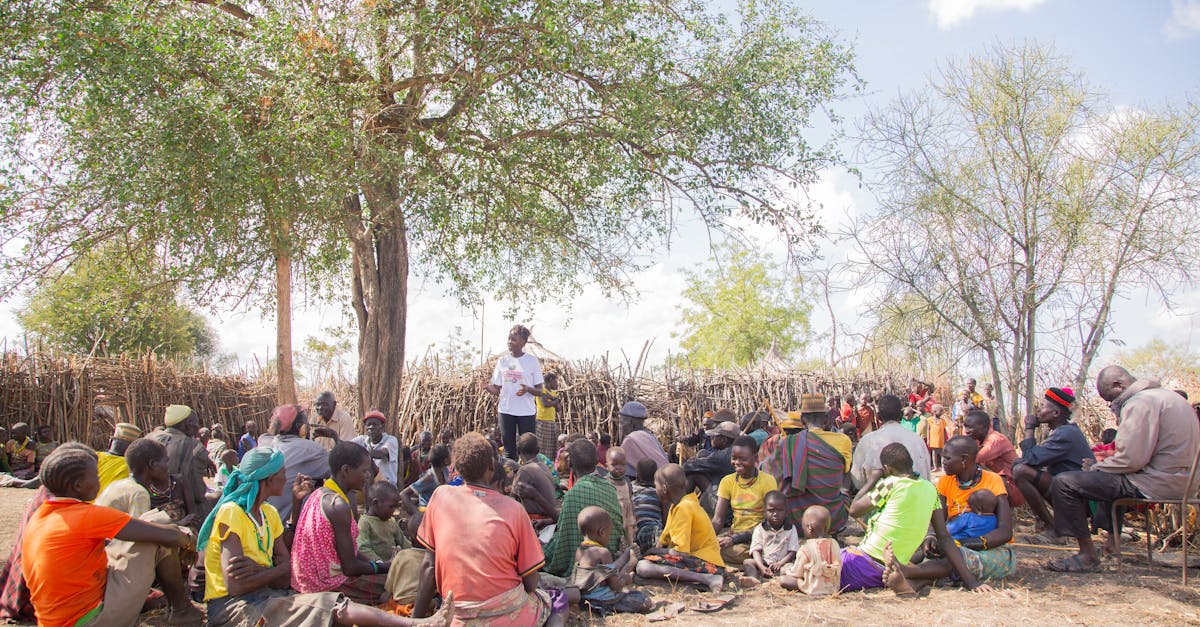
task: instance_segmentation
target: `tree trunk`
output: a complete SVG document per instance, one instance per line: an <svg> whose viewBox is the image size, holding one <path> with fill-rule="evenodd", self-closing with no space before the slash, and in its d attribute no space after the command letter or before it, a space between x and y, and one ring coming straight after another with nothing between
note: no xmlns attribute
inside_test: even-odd
<svg viewBox="0 0 1200 627"><path fill-rule="evenodd" d="M370 223L359 220L352 227L352 299L359 325L358 352L358 383L360 412L378 410L396 420L401 397L405 344L408 272L409 268L407 232L402 213L398 207L398 196L390 186L371 186L364 191L364 196L373 216L385 215L387 220ZM362 216L361 200L356 196L346 198L343 204L356 215Z"/></svg>
<svg viewBox="0 0 1200 627"><path fill-rule="evenodd" d="M278 247L275 254L277 308L277 356L278 402L282 405L295 404L297 400L294 377L292 347L291 313L292 267L290 254Z"/></svg>

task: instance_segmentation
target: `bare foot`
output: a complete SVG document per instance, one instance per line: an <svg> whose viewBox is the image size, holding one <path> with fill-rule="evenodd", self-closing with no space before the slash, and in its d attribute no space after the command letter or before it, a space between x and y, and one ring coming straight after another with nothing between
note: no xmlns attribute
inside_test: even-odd
<svg viewBox="0 0 1200 627"><path fill-rule="evenodd" d="M724 580L722 576L718 574L706 576L706 584L710 593L720 593L724 584Z"/></svg>
<svg viewBox="0 0 1200 627"><path fill-rule="evenodd" d="M452 624L455 611L453 599L453 591L449 591L443 599L441 607L437 613L425 619L423 619L417 624L428 625L440 625L444 626Z"/></svg>
<svg viewBox="0 0 1200 627"><path fill-rule="evenodd" d="M203 622L205 618L203 613L189 602L185 605L177 608L171 608L168 614L168 622L173 625L183 625L199 623Z"/></svg>
<svg viewBox="0 0 1200 627"><path fill-rule="evenodd" d="M896 560L892 549L892 545L889 541L885 547L883 553L883 558L884 570L882 574L882 579L885 587L894 591L897 596L915 596L917 592L902 572L900 566Z"/></svg>
<svg viewBox="0 0 1200 627"><path fill-rule="evenodd" d="M761 582L757 579L752 577L746 576L741 576L738 581L738 585L743 589L749 589L754 588L759 586Z"/></svg>

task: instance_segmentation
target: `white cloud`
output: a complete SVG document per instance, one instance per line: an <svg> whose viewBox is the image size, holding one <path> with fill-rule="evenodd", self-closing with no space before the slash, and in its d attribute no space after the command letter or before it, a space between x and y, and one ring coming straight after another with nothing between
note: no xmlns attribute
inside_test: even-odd
<svg viewBox="0 0 1200 627"><path fill-rule="evenodd" d="M1200 0L1172 0L1172 11L1163 27L1165 34L1169 40L1182 40L1200 34Z"/></svg>
<svg viewBox="0 0 1200 627"><path fill-rule="evenodd" d="M993 12L1009 10L1019 10L1027 13L1047 0L929 0L928 5L930 11L934 17L938 27L943 30L949 30L969 20L978 12Z"/></svg>

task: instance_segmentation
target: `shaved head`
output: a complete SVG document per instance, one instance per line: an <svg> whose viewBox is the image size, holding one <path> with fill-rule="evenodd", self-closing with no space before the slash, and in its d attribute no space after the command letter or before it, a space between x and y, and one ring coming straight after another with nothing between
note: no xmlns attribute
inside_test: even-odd
<svg viewBox="0 0 1200 627"><path fill-rule="evenodd" d="M577 520L578 528L586 534L596 531L604 527L612 524L610 515L603 509L597 506L589 506L582 509L578 515Z"/></svg>
<svg viewBox="0 0 1200 627"><path fill-rule="evenodd" d="M949 456L963 454L967 455L970 459L974 459L978 453L979 449L979 445L976 440L967 436L959 435L951 438L945 445L945 454Z"/></svg>
<svg viewBox="0 0 1200 627"><path fill-rule="evenodd" d="M681 465L671 463L658 469L655 474L655 479L673 492L677 490L682 490L686 488L686 475Z"/></svg>
<svg viewBox="0 0 1200 627"><path fill-rule="evenodd" d="M1128 387L1134 383L1135 379L1128 370L1120 366L1112 365L1102 369L1097 377L1096 386L1098 394L1105 400L1111 402L1123 393Z"/></svg>

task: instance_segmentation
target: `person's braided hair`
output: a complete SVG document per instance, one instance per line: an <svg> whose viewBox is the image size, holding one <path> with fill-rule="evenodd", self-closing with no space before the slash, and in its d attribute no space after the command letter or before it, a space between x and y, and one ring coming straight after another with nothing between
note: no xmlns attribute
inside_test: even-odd
<svg viewBox="0 0 1200 627"><path fill-rule="evenodd" d="M82 478L89 467L94 467L97 462L97 456L94 450L85 444L77 442L68 442L58 447L44 460L39 475L40 480L49 492L56 496L67 496L74 483Z"/></svg>

